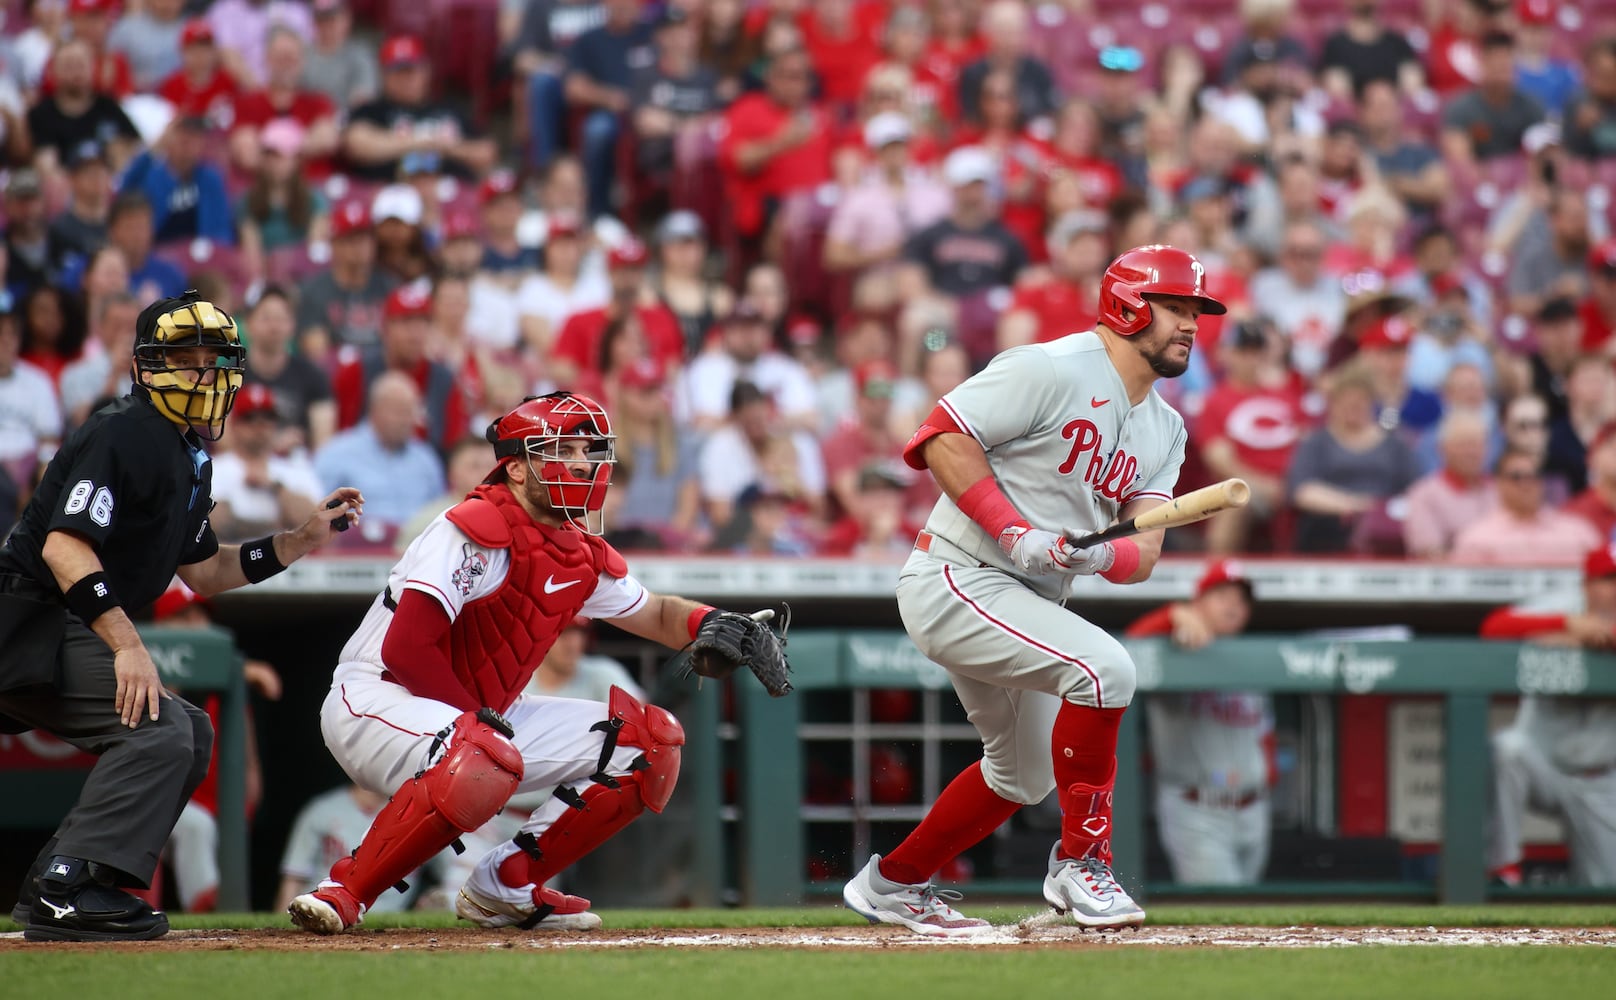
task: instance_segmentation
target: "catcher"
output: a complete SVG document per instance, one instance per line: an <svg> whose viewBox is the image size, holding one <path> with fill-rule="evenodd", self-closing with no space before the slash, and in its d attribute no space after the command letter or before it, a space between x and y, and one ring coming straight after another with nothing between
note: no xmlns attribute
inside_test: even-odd
<svg viewBox="0 0 1616 1000"><path fill-rule="evenodd" d="M498 463L482 485L438 518L409 546L343 652L320 717L325 742L354 783L391 797L351 855L334 864L327 880L289 904L292 921L307 930L328 935L355 927L379 895L461 836L482 826L516 793L551 793L514 838L486 853L457 895L457 914L484 927L587 929L600 925L587 900L548 889L545 883L647 810L661 812L676 786L684 734L674 716L614 686L606 703L535 696L520 693L558 634L578 616L609 619L628 632L689 651L689 668L705 677L724 677L745 663L777 697L791 690L781 642L761 613L749 617L650 592L631 576L624 558L601 539L603 506L614 465L614 436L604 407L585 396L560 392L529 399L488 427Z"/></svg>

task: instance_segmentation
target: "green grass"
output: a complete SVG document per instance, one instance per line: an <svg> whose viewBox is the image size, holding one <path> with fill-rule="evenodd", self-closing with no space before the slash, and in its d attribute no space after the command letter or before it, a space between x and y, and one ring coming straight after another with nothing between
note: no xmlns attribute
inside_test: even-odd
<svg viewBox="0 0 1616 1000"><path fill-rule="evenodd" d="M42 951L11 952L0 958L4 979L36 997L116 996L119 1000L205 996L266 998L485 997L560 995L705 1000L762 997L773 1000L915 996L927 1000L1071 997L1093 992L1105 997L1257 1000L1306 994L1309 1000L1386 1000L1389 996L1432 1000L1604 995L1616 977L1616 951L1590 948L1372 948L1297 950L1116 949L1083 950L951 951L861 953L647 950L628 952L468 952L375 954L234 952L87 954L55 957Z"/></svg>
<svg viewBox="0 0 1616 1000"><path fill-rule="evenodd" d="M1529 927L1616 927L1616 905L1550 904L1495 904L1484 906L1440 906L1409 904L1162 904L1149 908L1151 926L1240 926ZM836 905L773 909L601 910L606 929L864 926L865 920ZM288 926L285 915L276 913L170 915L175 929L276 928ZM450 913L381 914L367 918L366 927L451 927L458 923ZM1006 925L1032 914L1046 912L1044 906L1031 903L1020 906L972 907L969 912ZM19 929L7 919L0 919L0 932Z"/></svg>

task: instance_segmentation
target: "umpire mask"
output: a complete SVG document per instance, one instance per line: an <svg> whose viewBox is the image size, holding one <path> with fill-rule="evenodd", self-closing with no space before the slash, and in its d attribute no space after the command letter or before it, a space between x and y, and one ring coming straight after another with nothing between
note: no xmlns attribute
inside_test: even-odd
<svg viewBox="0 0 1616 1000"><path fill-rule="evenodd" d="M191 291L150 304L138 317L133 362L136 391L144 393L161 414L182 428L192 429L201 437L212 442L221 436L225 421L244 378L245 350L233 317Z"/></svg>

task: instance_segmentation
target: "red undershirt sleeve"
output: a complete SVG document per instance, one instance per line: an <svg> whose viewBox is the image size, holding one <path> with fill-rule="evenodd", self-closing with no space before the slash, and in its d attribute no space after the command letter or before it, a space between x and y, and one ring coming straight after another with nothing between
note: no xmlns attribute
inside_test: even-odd
<svg viewBox="0 0 1616 1000"><path fill-rule="evenodd" d="M1565 631L1567 616L1560 614L1533 614L1518 612L1507 607L1491 613L1483 622L1480 631L1481 638L1497 640L1527 638L1531 636Z"/></svg>
<svg viewBox="0 0 1616 1000"><path fill-rule="evenodd" d="M447 647L450 620L443 606L434 598L418 590L404 589L382 644L382 658L388 672L413 695L442 702L467 711L475 711L481 707L453 674Z"/></svg>

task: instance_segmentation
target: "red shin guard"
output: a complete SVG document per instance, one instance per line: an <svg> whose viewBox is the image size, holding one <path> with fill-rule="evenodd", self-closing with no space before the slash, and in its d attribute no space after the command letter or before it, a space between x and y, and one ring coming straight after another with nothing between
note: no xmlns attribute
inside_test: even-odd
<svg viewBox="0 0 1616 1000"><path fill-rule="evenodd" d="M507 737L469 711L456 719L449 749L434 765L402 786L377 815L359 847L332 867L331 876L367 908L383 893L455 840L460 834L476 830L501 810L514 792L524 772L521 754Z"/></svg>
<svg viewBox="0 0 1616 1000"><path fill-rule="evenodd" d="M568 809L538 837L519 835L516 841L522 850L505 859L497 871L502 882L516 889L528 885L541 886L614 835L640 815L646 807L641 786L654 780L647 769L617 778L618 788L593 783L579 795L577 806Z"/></svg>
<svg viewBox="0 0 1616 1000"><path fill-rule="evenodd" d="M878 868L883 877L906 884L917 884L927 881L942 866L986 837L1020 808L1020 804L1003 798L988 788L981 774L981 762L976 762L964 771L944 790L916 829L896 848L880 862Z"/></svg>

